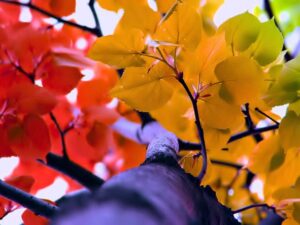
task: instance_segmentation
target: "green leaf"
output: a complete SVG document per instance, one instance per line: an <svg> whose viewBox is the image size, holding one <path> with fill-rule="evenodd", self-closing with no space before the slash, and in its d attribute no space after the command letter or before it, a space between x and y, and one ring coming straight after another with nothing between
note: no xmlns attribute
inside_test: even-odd
<svg viewBox="0 0 300 225"><path fill-rule="evenodd" d="M255 42L246 50L246 54L247 54L257 60L258 63L263 66L270 64L272 62L278 57L282 50L283 44L283 37L281 33L275 24L274 20L271 20L261 24L260 29L260 31Z"/></svg>
<svg viewBox="0 0 300 225"><path fill-rule="evenodd" d="M253 15L247 12L242 14L241 14L231 18L222 24L219 29L219 33L225 31L226 42L235 50L238 51L243 51L247 49L256 39L259 33L260 29L260 23L258 19Z"/></svg>

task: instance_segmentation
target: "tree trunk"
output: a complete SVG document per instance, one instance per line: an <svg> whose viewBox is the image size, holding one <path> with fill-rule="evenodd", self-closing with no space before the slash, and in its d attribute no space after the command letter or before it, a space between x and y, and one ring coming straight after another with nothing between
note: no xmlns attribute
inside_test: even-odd
<svg viewBox="0 0 300 225"><path fill-rule="evenodd" d="M90 194L87 193L70 200L62 206L60 212L52 221L52 225L144 225L238 225L239 223L233 217L231 210L220 204L217 199L215 194L210 187L200 187L197 179L186 173L179 166L176 159L176 147L171 139L159 138L151 143L148 148L146 161L140 166L122 173L112 178L103 185L100 190Z"/></svg>

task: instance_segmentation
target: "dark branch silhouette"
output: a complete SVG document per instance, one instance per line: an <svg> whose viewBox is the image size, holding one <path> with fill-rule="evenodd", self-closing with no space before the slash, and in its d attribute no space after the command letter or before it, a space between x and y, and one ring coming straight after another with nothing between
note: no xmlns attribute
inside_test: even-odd
<svg viewBox="0 0 300 225"><path fill-rule="evenodd" d="M50 219L58 210L59 209L55 206L32 195L4 182L4 181L0 180L0 195L4 196L4 197L21 205L27 208L36 214L44 217Z"/></svg>

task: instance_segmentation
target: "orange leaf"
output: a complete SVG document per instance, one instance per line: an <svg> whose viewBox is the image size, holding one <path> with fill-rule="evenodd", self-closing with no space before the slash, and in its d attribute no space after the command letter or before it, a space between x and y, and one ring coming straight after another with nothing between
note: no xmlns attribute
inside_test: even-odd
<svg viewBox="0 0 300 225"><path fill-rule="evenodd" d="M82 107L86 107L95 105L99 105L107 103L111 99L108 94L109 88L106 84L102 79L93 79L95 80L81 82L78 86L78 90L77 103Z"/></svg>
<svg viewBox="0 0 300 225"><path fill-rule="evenodd" d="M13 86L10 90L9 93L10 105L15 106L18 112L24 113L45 114L50 112L55 106L57 102L57 101L54 95L52 95L49 91L44 88L39 87L34 85L30 83L21 83L23 84L18 84Z"/></svg>

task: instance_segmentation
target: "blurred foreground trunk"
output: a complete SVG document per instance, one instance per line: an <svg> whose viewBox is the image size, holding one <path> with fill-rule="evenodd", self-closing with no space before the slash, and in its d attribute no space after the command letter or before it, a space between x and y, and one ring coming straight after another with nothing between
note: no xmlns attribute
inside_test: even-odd
<svg viewBox="0 0 300 225"><path fill-rule="evenodd" d="M91 194L82 195L68 201L62 207L59 214L52 220L52 225L236 225L240 224L234 218L230 210L219 203L214 192L208 187L199 187L198 181L193 177L185 173L179 166L176 159L176 151L168 139L164 142L160 140L156 143L151 143L147 153L147 158L143 165L128 171L122 173L110 179L97 191Z"/></svg>

